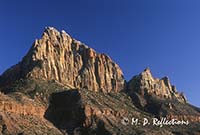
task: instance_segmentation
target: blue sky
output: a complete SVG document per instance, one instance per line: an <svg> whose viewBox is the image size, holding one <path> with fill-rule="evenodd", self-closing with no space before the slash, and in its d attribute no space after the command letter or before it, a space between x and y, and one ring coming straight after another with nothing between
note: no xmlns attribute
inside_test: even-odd
<svg viewBox="0 0 200 135"><path fill-rule="evenodd" d="M199 92L200 76L200 7L200 1L198 0L138 0L51 0L0 0L0 73L3 73L6 69L20 61L27 52L36 38L40 38L45 26L53 26L59 30L63 29L75 38L83 42L93 48L98 52L102 52L106 53L115 61L119 64L122 69L127 80L139 73L146 67L150 67L154 76L159 77L168 76L172 84L176 85L178 90L185 93L190 103L200 107L200 96Z"/></svg>

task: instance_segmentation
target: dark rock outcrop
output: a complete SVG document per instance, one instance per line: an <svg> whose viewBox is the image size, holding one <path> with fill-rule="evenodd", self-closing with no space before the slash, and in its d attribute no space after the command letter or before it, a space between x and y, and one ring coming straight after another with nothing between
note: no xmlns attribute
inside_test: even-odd
<svg viewBox="0 0 200 135"><path fill-rule="evenodd" d="M72 134L78 129L80 130L83 129L83 122L84 124L86 117L85 119L84 107L82 103L80 94L79 94L78 90L68 90L70 91L66 91L57 93L53 93L50 97L50 103L48 108L45 113L45 118L52 122L55 126L65 133Z"/></svg>

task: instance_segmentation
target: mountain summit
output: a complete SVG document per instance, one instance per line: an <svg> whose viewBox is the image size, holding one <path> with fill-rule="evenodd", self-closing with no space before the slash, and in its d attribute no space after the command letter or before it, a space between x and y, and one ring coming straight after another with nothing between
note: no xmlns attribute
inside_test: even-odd
<svg viewBox="0 0 200 135"><path fill-rule="evenodd" d="M120 91L124 89L125 81L122 72L120 68L116 63L112 61L110 57L104 54L98 54L95 50L76 40L71 37L63 30L60 32L52 27L47 27L44 32L41 39L36 39L28 53L23 59L20 63L13 67L3 74L3 79L1 79L5 85L8 82L13 82L21 78L30 78L48 80L54 80L61 83L65 85L69 85L75 88L84 88L95 91L111 92L116 92Z"/></svg>
<svg viewBox="0 0 200 135"><path fill-rule="evenodd" d="M149 68L146 68L143 72L138 75L134 76L128 83L128 86L127 91L133 96L132 94L134 93L134 100L137 99L136 97L140 96L140 100L142 98L146 98L150 96L153 97L160 99L167 99L176 100L180 102L186 103L187 102L186 97L182 94L184 93L178 93L175 86L171 85L170 81L168 77L164 77L161 79L155 78L153 77ZM142 107L143 106L145 105L142 105L142 102L140 102Z"/></svg>
<svg viewBox="0 0 200 135"><path fill-rule="evenodd" d="M178 92L175 86L171 85L170 81L168 77L164 77L160 79L154 77L148 67L142 72L134 76L131 80L127 81L123 78L123 73L119 66L107 55L98 53L93 49L82 43L74 39L63 30L61 32L52 27L46 27L40 40L36 39L28 52L21 61L4 72L0 77L0 135L41 135L45 134L54 135L181 135L200 135L200 109L194 106L190 105L183 94ZM149 124L144 125L144 120L148 120Z"/></svg>

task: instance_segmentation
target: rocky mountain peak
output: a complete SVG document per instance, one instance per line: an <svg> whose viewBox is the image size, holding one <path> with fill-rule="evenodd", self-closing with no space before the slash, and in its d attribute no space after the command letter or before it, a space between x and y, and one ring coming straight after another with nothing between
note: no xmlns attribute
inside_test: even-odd
<svg viewBox="0 0 200 135"><path fill-rule="evenodd" d="M146 79L151 80L153 81L154 79L151 72L150 68L145 68L147 69L143 69L145 70L139 74L141 75L138 75L145 80L148 80Z"/></svg>
<svg viewBox="0 0 200 135"><path fill-rule="evenodd" d="M113 134L125 134L125 135L142 133L143 134L191 134L199 133L200 109L187 103L185 97L182 93L178 93L175 86L171 85L169 77L164 77L160 79L153 76L150 69L146 68L143 72L135 76L126 84L120 67L107 55L98 53L93 49L73 38L63 30L59 31L52 27L46 27L40 39L36 39L32 46L21 62L15 65L10 68L0 76L0 116L1 120L0 125L0 134L50 134L54 135L73 134L100 134L104 135ZM151 124L141 127L132 125L132 122L123 124L127 119L131 120L133 117L139 120L156 118L160 118L164 117L168 119L188 120L191 125L183 126L170 126L164 125L163 128L152 128ZM125 89L122 93L118 91Z"/></svg>
<svg viewBox="0 0 200 135"><path fill-rule="evenodd" d="M151 72L149 67L146 67L143 72Z"/></svg>
<svg viewBox="0 0 200 135"><path fill-rule="evenodd" d="M31 48L21 62L4 73L1 78L1 83L3 80L3 85L6 82L14 82L21 78L30 78L46 80L54 80L65 85L69 85L76 88L85 88L90 90L108 92L117 92L124 89L125 80L124 79L123 74L119 66L108 56L104 54L98 54L95 50L80 42L74 39L68 34L63 30L59 31L52 27L46 27L44 31L41 39L36 39ZM7 78L12 74L13 77Z"/></svg>
<svg viewBox="0 0 200 135"><path fill-rule="evenodd" d="M138 75L133 77L128 83L128 88L130 91L134 91L138 93L143 96L146 95L154 96L158 97L162 99L176 99L181 102L186 102L186 99L184 95L177 92L176 87L172 85L171 85L170 81L168 77L164 77L161 79L155 78L153 77L149 68L146 68L143 72Z"/></svg>

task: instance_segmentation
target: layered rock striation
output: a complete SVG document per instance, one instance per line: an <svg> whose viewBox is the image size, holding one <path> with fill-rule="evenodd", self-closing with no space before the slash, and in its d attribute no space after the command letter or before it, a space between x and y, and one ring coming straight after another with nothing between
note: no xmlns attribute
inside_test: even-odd
<svg viewBox="0 0 200 135"><path fill-rule="evenodd" d="M120 68L116 63L112 61L110 57L104 54L98 54L95 50L76 40L71 37L64 31L59 32L55 28L51 27L47 27L45 30L41 39L35 41L32 46L28 53L21 62L9 69L4 73L0 79L0 84L7 85L21 78L29 78L49 80L54 80L63 84L70 85L76 88L85 88L90 90L108 92L117 92L124 89L125 81L122 72Z"/></svg>
<svg viewBox="0 0 200 135"><path fill-rule="evenodd" d="M10 95L6 95L2 93L0 93L0 135L19 135L24 134L22 135L35 134L50 134L54 135L54 134L58 135L62 135L62 133L52 124L43 117L45 113L46 107L36 102L32 99L29 98L23 94L19 93L14 93Z"/></svg>
<svg viewBox="0 0 200 135"><path fill-rule="evenodd" d="M3 111L9 113L13 113L19 115L29 115L36 116L42 118L43 118L46 109L43 105L39 105L35 103L34 104L34 100L28 98L23 95L24 96L20 95L14 95L17 96L22 100L22 99L25 101L17 101L10 97L5 95L2 93L0 93L0 98L1 96L0 103L0 111Z"/></svg>

